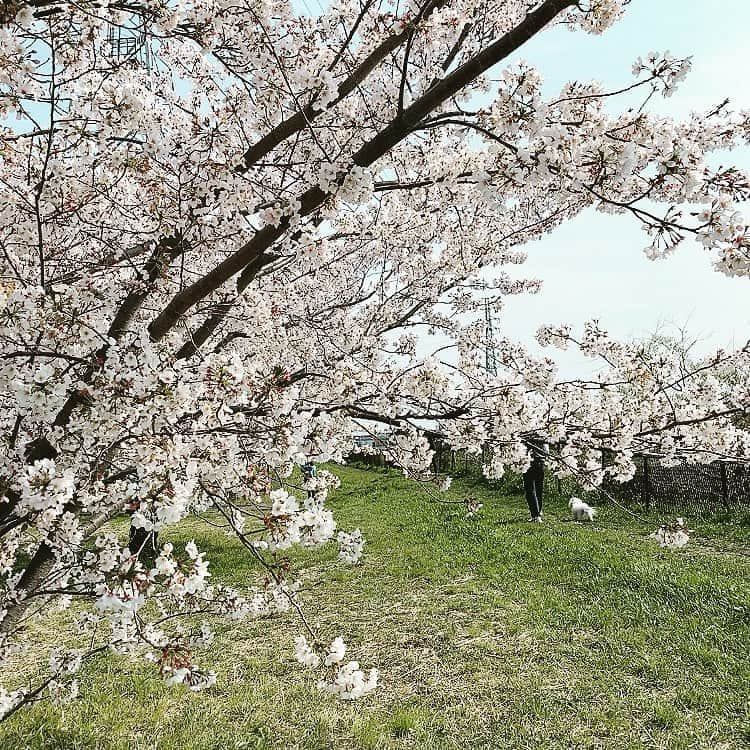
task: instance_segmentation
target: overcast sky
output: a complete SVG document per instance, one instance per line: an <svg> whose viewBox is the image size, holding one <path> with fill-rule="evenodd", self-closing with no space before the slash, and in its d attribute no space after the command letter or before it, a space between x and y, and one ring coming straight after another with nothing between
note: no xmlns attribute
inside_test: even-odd
<svg viewBox="0 0 750 750"><path fill-rule="evenodd" d="M686 241L678 252L664 261L648 261L642 251L649 241L633 217L601 214L591 210L526 248L530 260L519 268L519 274L543 279L543 289L537 296L510 298L496 325L502 334L530 343L539 324L564 321L576 325L597 317L604 327L621 338L642 337L663 325L686 326L691 334L702 339L702 351L744 343L750 335L750 280L727 278L712 270L709 257L696 243ZM750 62L747 34L750 23L750 2L743 0L633 0L625 18L599 38L561 28L541 34L524 47L518 56L538 67L545 79L545 94L555 94L566 80L599 80L611 88L632 82L631 66L635 59L652 51L669 51L678 56L693 56L693 71L671 99L654 101L648 107L676 116L713 107L729 96L734 107L750 109L750 93L747 78ZM566 376L588 374L591 366L575 356L554 354ZM745 149L720 162L750 168L750 150Z"/></svg>

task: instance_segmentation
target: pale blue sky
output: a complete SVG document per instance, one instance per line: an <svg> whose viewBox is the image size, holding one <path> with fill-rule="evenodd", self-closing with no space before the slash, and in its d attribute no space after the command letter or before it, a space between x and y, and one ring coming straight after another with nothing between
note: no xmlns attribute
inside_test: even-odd
<svg viewBox="0 0 750 750"><path fill-rule="evenodd" d="M526 248L530 259L518 272L543 279L543 289L536 297L510 298L498 321L500 332L530 344L537 326L549 322L566 322L578 325L591 318L598 318L603 326L621 338L642 337L666 322L686 326L690 333L701 338L702 351L744 343L750 335L750 279L729 279L714 271L705 252L692 242L686 242L676 254L665 260L649 262L642 251L648 241L634 218L600 214L590 211ZM533 40L517 55L538 67L545 77L545 93L554 94L566 80L598 80L614 88L632 81L631 65L640 54L669 50L677 56L693 55L693 71L671 99L652 100L651 108L677 116L708 108L731 96L734 107L750 109L750 88L747 82L750 61L747 34L750 23L749 0L633 0L625 18L599 38L561 28L544 33ZM587 374L592 366L577 356L555 353L566 376ZM750 150L744 149L720 161L750 168Z"/></svg>

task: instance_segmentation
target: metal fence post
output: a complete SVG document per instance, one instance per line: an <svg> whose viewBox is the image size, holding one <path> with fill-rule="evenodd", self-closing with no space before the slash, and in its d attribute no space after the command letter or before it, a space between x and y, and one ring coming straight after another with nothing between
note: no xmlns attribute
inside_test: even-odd
<svg viewBox="0 0 750 750"><path fill-rule="evenodd" d="M650 509L650 490L649 483L650 481L648 456L644 455L643 458L643 473L642 496L642 503L647 510Z"/></svg>
<svg viewBox="0 0 750 750"><path fill-rule="evenodd" d="M722 500L725 506L725 508L729 509L728 482L727 470L727 466L725 461L721 461L720 464L721 486L722 496Z"/></svg>

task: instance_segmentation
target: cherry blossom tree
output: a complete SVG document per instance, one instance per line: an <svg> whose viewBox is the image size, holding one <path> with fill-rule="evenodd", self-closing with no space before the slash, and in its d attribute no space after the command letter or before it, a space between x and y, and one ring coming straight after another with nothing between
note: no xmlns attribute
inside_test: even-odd
<svg viewBox="0 0 750 750"><path fill-rule="evenodd" d="M680 122L648 114L648 99L673 94L690 61L652 54L635 62L632 80L613 92L596 83L570 82L552 99L541 95L541 73L526 64L506 62L528 39L559 23L578 33L601 33L625 11L626 0L333 0L314 18L286 0L5 1L0 10L0 402L0 659L13 658L28 645L28 623L68 607L68 630L49 654L34 649L25 657L48 666L38 683L0 687L0 714L8 715L37 698L75 695L75 674L88 656L110 650L150 659L169 682L201 690L215 677L193 661L192 650L211 641L209 622L298 610L303 631L294 648L299 662L323 671L322 687L345 699L373 689L378 676L345 659L340 637L327 644L307 626L284 549L328 543L338 532L324 499L338 479L324 470L300 480L294 465L346 460L359 424L388 426L390 458L410 476L448 486L431 472L431 435L472 452L488 451L487 476L529 465L528 437L535 434L558 445L556 472L577 474L590 483L631 477L637 451L659 452L668 460L750 456L750 437L737 418L750 408L750 348L713 354L687 369L670 353L612 340L596 321L577 333L560 321L538 332L541 345L578 348L604 365L593 381L560 379L552 358L533 357L520 342L497 340L498 374L483 369L485 299L499 312L505 296L537 292L540 283L512 273L524 261L526 244L588 208L631 216L644 227L651 258L670 254L686 236L698 238L722 274L750 275L748 230L734 206L750 195L747 176L736 168L711 168L706 156L748 142L750 117L725 105ZM194 542L175 550L167 530L189 514L236 537L259 567L258 586L238 592L211 578L209 563ZM136 23L152 66L138 65L139 50L116 55L107 31ZM163 530L154 553L122 543L111 522L128 511L142 541ZM341 534L342 562L357 563L364 541L358 530ZM612 115L619 97L640 93L643 104ZM733 372L731 381L714 376L717 368Z"/></svg>

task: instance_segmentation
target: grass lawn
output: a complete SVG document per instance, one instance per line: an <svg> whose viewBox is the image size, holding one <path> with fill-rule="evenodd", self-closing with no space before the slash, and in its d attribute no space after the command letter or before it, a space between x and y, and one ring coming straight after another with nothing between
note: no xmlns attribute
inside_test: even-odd
<svg viewBox="0 0 750 750"><path fill-rule="evenodd" d="M301 572L309 619L327 636L343 635L350 649L347 656L381 670L381 686L357 702L341 702L317 690L314 674L303 670L292 658L293 639L301 630L294 614L219 628L216 641L200 661L218 672L218 685L201 695L165 687L147 666L112 655L89 664L81 678L81 698L61 708L42 703L0 724L0 748L172 749L247 748L498 748L750 748L750 528L747 515L725 523L688 519L696 530L690 545L681 551L663 551L646 536L659 524L636 521L614 507L603 507L594 525L569 522L565 498L549 497L543 525L528 524L522 497L458 479L445 497L455 500L470 492L485 503L477 518L467 520L462 505L437 504L396 472L339 469L343 487L330 498L341 529L361 528L367 540L362 565L349 569L336 562L336 545L292 555ZM209 553L215 578L239 585L253 582L258 574L237 543L187 521L168 535L175 544L194 538Z"/></svg>

